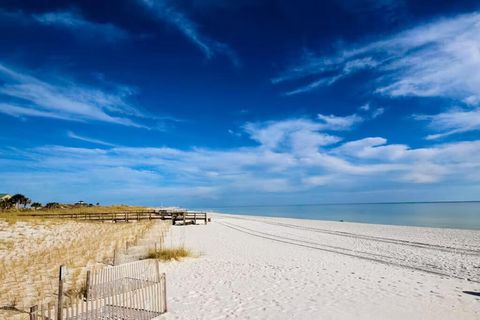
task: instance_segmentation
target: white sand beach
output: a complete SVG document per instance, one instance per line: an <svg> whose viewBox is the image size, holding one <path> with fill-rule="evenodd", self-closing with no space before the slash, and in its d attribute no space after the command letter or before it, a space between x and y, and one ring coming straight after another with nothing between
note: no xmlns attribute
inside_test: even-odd
<svg viewBox="0 0 480 320"><path fill-rule="evenodd" d="M410 319L480 319L480 297L463 291L480 292L480 231L376 225L308 220L214 214L208 226L172 226L173 241L181 241L200 256L179 262L172 262L163 266L167 275L169 310L164 319Z"/></svg>

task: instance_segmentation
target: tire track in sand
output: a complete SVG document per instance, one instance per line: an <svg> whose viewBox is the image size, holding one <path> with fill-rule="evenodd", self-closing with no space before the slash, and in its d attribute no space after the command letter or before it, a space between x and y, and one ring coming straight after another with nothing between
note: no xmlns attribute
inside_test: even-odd
<svg viewBox="0 0 480 320"><path fill-rule="evenodd" d="M466 278L459 275L450 273L437 266L429 264L415 265L404 263L404 259L399 257L383 255L341 247L322 244L317 242L291 238L275 234L268 233L252 229L234 224L230 222L221 222L217 221L215 222L228 228L247 234L257 237L283 243L323 251L333 253L369 261L380 263L387 265L395 266L423 272L440 276L462 279L466 279ZM467 279L472 282L480 283L480 279Z"/></svg>
<svg viewBox="0 0 480 320"><path fill-rule="evenodd" d="M243 220L253 221L266 224L280 226L288 228L296 229L321 233L344 237L374 241L379 242L389 243L413 247L435 250L452 253L480 256L480 250L461 248L448 246L444 246L420 242L404 240L384 237L372 236L348 232L331 230L326 229L302 226L291 224L278 222L264 221L261 219L228 216L228 218Z"/></svg>

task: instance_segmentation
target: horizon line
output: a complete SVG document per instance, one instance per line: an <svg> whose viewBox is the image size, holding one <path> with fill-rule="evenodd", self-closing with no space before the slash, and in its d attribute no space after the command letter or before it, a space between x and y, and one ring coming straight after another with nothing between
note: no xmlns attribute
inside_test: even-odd
<svg viewBox="0 0 480 320"><path fill-rule="evenodd" d="M202 208L206 207L213 208L224 208L247 207L276 207L299 206L306 206L329 205L367 205L367 204L371 205L392 204L422 204L445 203L480 203L480 200L445 200L443 201L407 201L385 202L357 202L343 203L339 202L323 203L299 204L294 204L272 205L267 204L251 205L236 205L214 206L194 206L191 208Z"/></svg>

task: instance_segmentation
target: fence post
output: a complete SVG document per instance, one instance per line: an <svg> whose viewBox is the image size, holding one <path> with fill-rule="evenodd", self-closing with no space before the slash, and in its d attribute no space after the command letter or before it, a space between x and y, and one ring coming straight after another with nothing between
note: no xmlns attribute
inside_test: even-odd
<svg viewBox="0 0 480 320"><path fill-rule="evenodd" d="M64 265L61 265L59 269L59 275L58 292L58 296L57 315L57 320L62 320L63 312L63 286L65 278L66 268Z"/></svg>
<svg viewBox="0 0 480 320"><path fill-rule="evenodd" d="M37 320L38 318L37 319L37 314L38 306L37 305L30 307L29 319L32 320Z"/></svg>
<svg viewBox="0 0 480 320"><path fill-rule="evenodd" d="M91 271L89 270L87 270L86 277L86 287L85 296L85 300L88 301L88 296L90 288L90 283Z"/></svg>
<svg viewBox="0 0 480 320"><path fill-rule="evenodd" d="M115 246L113 254L113 258L112 265L115 266L116 260L116 258L117 246Z"/></svg>
<svg viewBox="0 0 480 320"><path fill-rule="evenodd" d="M167 312L167 297L166 280L165 273L162 274L163 284L163 292L164 312Z"/></svg>
<svg viewBox="0 0 480 320"><path fill-rule="evenodd" d="M161 280L160 272L159 269L160 269L159 266L159 260L155 260L156 276L157 281L160 282Z"/></svg>

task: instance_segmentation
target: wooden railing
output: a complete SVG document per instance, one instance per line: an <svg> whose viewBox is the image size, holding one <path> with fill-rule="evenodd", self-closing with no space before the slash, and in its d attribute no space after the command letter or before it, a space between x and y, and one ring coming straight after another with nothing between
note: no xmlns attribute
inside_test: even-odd
<svg viewBox="0 0 480 320"><path fill-rule="evenodd" d="M207 213L203 212L187 211L178 211L160 210L158 211L135 211L113 212L97 212L93 213L89 212L81 213L40 213L30 214L22 213L18 216L31 217L37 217L57 219L73 219L80 220L99 221L124 222L144 220L171 220L174 225L179 221L184 223L182 224L192 223L196 224L198 219L207 225L208 219Z"/></svg>

